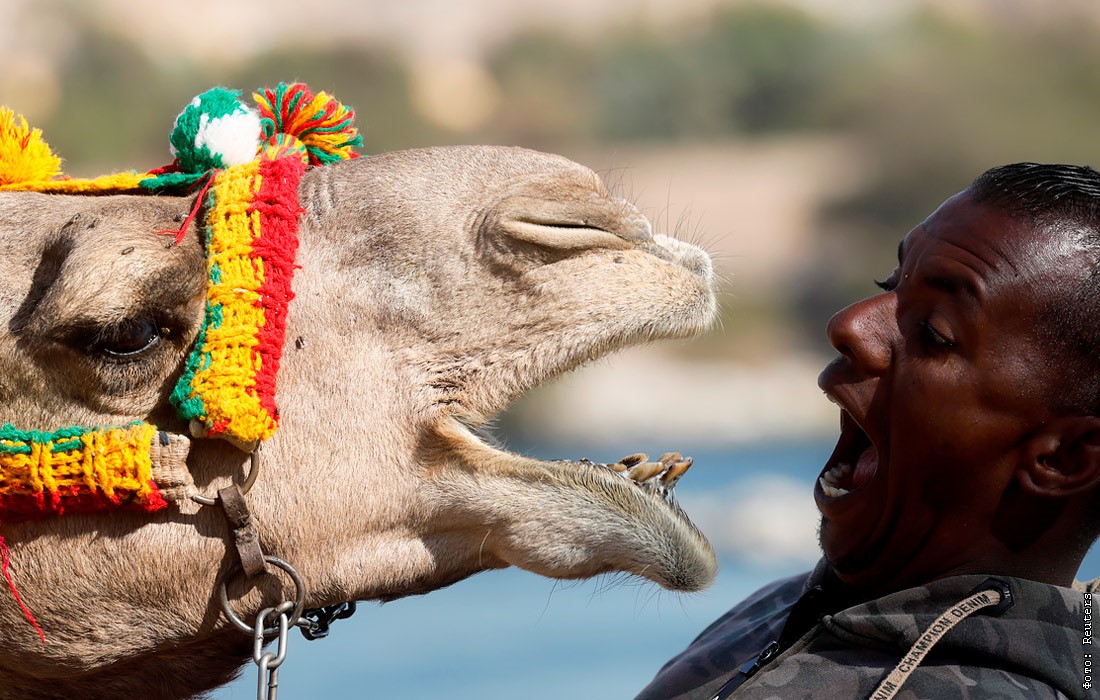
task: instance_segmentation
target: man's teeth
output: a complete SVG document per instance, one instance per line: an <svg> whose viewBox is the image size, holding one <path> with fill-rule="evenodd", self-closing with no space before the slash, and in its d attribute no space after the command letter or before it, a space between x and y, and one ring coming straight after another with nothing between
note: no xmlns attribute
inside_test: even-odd
<svg viewBox="0 0 1100 700"><path fill-rule="evenodd" d="M837 497L847 495L849 491L843 488L835 488L827 484L823 478L819 479L823 492L826 496L833 497Z"/></svg>
<svg viewBox="0 0 1100 700"><path fill-rule="evenodd" d="M841 484L852 474L852 465L845 463L840 463L832 468L820 477L819 482L823 492L826 496L833 497L843 496L848 494L849 490L841 487Z"/></svg>

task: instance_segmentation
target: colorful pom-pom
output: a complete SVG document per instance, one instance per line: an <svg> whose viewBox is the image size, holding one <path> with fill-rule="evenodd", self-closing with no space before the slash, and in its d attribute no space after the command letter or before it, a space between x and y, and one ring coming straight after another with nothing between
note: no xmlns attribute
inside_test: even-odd
<svg viewBox="0 0 1100 700"><path fill-rule="evenodd" d="M51 179L60 173L61 159L52 153L49 147L42 139L40 129L30 129L25 119L21 116L16 116L12 110L0 107L0 186L43 181Z"/></svg>
<svg viewBox="0 0 1100 700"><path fill-rule="evenodd" d="M308 164L319 165L359 157L353 149L362 145L362 139L354 123L354 111L323 92L314 95L304 83L281 83L274 89L265 89L253 95L260 110L264 155L279 157L294 152L301 153Z"/></svg>
<svg viewBox="0 0 1100 700"><path fill-rule="evenodd" d="M259 148L260 120L256 111L242 102L238 91L221 88L214 88L194 98L177 118L169 138L172 155L176 158L179 171L183 173L196 174L250 162L256 158Z"/></svg>
<svg viewBox="0 0 1100 700"><path fill-rule="evenodd" d="M261 147L261 153L264 157L272 160L283 157L296 156L304 163L310 164L310 154L305 144L295 136L288 134L275 134L266 140Z"/></svg>

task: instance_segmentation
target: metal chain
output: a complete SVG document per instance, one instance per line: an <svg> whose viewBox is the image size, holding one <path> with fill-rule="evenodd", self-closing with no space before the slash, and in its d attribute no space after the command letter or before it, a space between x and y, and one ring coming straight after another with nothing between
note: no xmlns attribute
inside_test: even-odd
<svg viewBox="0 0 1100 700"><path fill-rule="evenodd" d="M277 700L278 678L278 668L285 661L287 650L289 623L286 613L293 607L294 603L287 601L277 606L264 609L257 617L253 633L253 659L258 668L257 700ZM277 616L277 628L276 649L274 653L270 651L265 652L264 647L267 643L266 635L268 630L267 623L268 618Z"/></svg>
<svg viewBox="0 0 1100 700"><path fill-rule="evenodd" d="M304 637L308 640L312 641L325 638L329 635L331 625L334 621L348 618L356 612L356 602L348 601L335 605L305 610L296 623Z"/></svg>

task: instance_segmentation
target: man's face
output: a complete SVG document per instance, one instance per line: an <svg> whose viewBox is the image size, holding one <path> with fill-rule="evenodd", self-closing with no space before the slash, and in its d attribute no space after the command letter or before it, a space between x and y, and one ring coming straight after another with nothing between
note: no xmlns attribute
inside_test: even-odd
<svg viewBox="0 0 1100 700"><path fill-rule="evenodd" d="M822 516L821 541L824 552L843 581L863 589L886 589L922 583L941 576L980 570L995 549L994 522L1004 494L1014 482L1027 436L1052 415L1049 407L1056 366L1047 356L1037 328L1042 310L1058 289L1077 285L1086 267L1062 232L1015 221L993 207L974 203L966 191L952 198L906 236L899 249L899 265L882 286L885 291L838 312L827 325L829 340L841 355L820 374L819 385L841 408L841 437L814 490Z"/></svg>

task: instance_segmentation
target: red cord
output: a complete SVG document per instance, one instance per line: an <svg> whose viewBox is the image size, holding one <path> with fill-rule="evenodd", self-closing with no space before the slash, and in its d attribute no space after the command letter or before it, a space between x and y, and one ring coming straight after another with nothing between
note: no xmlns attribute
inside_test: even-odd
<svg viewBox="0 0 1100 700"><path fill-rule="evenodd" d="M190 224L197 215L202 207L204 198L219 171L214 169L207 176L206 182L196 198L194 206L188 216L184 221L180 229L176 230L167 229L157 231L157 235L170 234L175 234L175 245L179 245L182 241Z"/></svg>
<svg viewBox="0 0 1100 700"><path fill-rule="evenodd" d="M2 536L0 536L0 569L19 607L28 621L30 622L36 631L44 648L46 643L43 630L39 626L30 610L24 603L16 587L9 571L10 559L10 553Z"/></svg>

